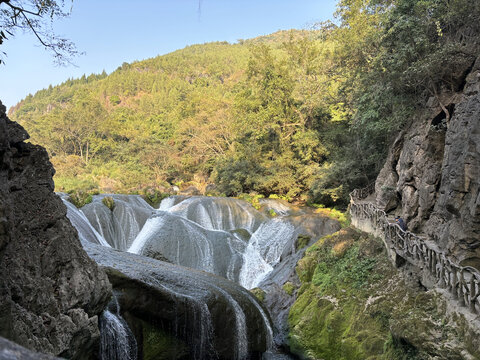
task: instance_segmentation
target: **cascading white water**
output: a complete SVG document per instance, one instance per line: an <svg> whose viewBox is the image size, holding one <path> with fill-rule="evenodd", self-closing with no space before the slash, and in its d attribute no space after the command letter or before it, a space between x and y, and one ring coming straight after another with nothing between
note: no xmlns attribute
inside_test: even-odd
<svg viewBox="0 0 480 360"><path fill-rule="evenodd" d="M83 212L93 226L111 246L119 250L125 251L132 243L144 225L146 221L155 210L140 197L135 195L128 196L126 195L114 195L109 195L113 200L113 210L104 205L102 201L106 195L97 195L93 197L93 201L82 208Z"/></svg>
<svg viewBox="0 0 480 360"><path fill-rule="evenodd" d="M227 232L219 230L209 230L192 221L166 211L157 211L157 213L149 219L131 246L127 251L133 253L155 257L156 254L160 254L171 262L217 274L233 281L237 280L242 261L242 253L246 245L242 240Z"/></svg>
<svg viewBox="0 0 480 360"><path fill-rule="evenodd" d="M100 357L101 360L137 360L137 344L134 336L125 321L120 315L119 303L114 295L112 302L113 312L105 309L100 318L100 332L101 336Z"/></svg>
<svg viewBox="0 0 480 360"><path fill-rule="evenodd" d="M258 286L274 269L281 260L283 254L292 247L299 232L285 217L289 213L281 203L274 204L278 217L270 218L254 209L250 204L234 199L199 197L170 197L162 201L158 210L154 210L147 205L115 195L115 202L119 205L116 213L111 211L98 200L86 207L87 216L67 204L70 218L79 231L82 242L98 243L109 247L106 240L96 229L102 230L114 247L136 254L165 258L173 263L213 273L234 281L248 289ZM195 297L171 289L167 291L187 303L182 307L193 314L191 321L200 339L195 340L197 345L193 350L195 359L202 359L213 350L207 350L211 345L212 327L209 310L206 304ZM214 286L215 290L228 302L234 314L235 326L235 358L241 360L248 356L248 325L242 308L228 292L219 287ZM267 314L247 290L244 295L253 303L265 324L267 343L272 345L273 333ZM114 313L106 311L103 317L111 328L120 329ZM161 282L155 282L155 286L166 288ZM91 226L87 218L94 222L95 228ZM118 240L115 236L123 238Z"/></svg>
<svg viewBox="0 0 480 360"><path fill-rule="evenodd" d="M64 198L62 198L63 203L67 206L67 216L71 223L77 230L79 237L82 242L90 242L99 244L103 246L110 247L108 243L101 234L99 234L96 230L91 224L82 211L78 209L74 205Z"/></svg>

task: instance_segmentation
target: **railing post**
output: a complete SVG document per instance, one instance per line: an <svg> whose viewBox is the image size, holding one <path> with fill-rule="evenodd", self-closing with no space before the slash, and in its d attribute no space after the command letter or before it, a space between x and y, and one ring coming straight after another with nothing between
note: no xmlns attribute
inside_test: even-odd
<svg viewBox="0 0 480 360"><path fill-rule="evenodd" d="M461 306L465 306L465 299L464 295L465 295L464 283L464 279L463 270L461 270L457 273L459 273L459 277L458 294L458 298L460 305Z"/></svg>
<svg viewBox="0 0 480 360"><path fill-rule="evenodd" d="M452 285L451 292L452 294L454 299L458 299L457 287L458 283L457 276L457 271L456 267L451 264L451 268L452 280L451 287Z"/></svg>
<svg viewBox="0 0 480 360"><path fill-rule="evenodd" d="M472 274L471 280L470 283L470 296L469 300L470 304L470 309L473 313L478 314L475 304L477 300L480 290L479 285L480 287L480 284L476 283L475 278L476 277Z"/></svg>

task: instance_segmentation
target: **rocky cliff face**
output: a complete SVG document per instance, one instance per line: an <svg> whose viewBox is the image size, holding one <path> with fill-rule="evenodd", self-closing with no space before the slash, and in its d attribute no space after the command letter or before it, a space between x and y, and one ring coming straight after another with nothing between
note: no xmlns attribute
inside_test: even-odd
<svg viewBox="0 0 480 360"><path fill-rule="evenodd" d="M72 358L88 358L97 347L93 346L99 338L97 314L104 308L111 294L111 288L106 276L82 249L76 232L66 217L66 208L53 191L54 187L52 178L54 171L43 148L24 142L29 136L22 127L8 119L5 114L5 108L0 102L0 305L0 335L32 350Z"/></svg>
<svg viewBox="0 0 480 360"><path fill-rule="evenodd" d="M480 57L467 72L467 76L463 78L465 86L458 93L444 92L439 99L430 99L424 112L412 121L411 125L400 134L391 148L389 156L376 182L377 205L387 211L392 211L407 220L409 230L426 235L438 243L441 248L464 265L471 265L480 269ZM438 100L443 104L450 114L449 118L442 109Z"/></svg>

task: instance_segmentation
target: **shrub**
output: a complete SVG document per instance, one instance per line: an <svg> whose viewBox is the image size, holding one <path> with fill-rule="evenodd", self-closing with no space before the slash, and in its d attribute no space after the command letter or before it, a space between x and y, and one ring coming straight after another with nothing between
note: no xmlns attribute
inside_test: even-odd
<svg viewBox="0 0 480 360"><path fill-rule="evenodd" d="M113 211L115 205L114 200L111 196L107 196L102 199L102 203L108 208L112 211Z"/></svg>
<svg viewBox="0 0 480 360"><path fill-rule="evenodd" d="M92 202L93 198L93 194L88 192L82 191L75 191L71 193L70 192L68 200L78 208L80 208L87 204Z"/></svg>

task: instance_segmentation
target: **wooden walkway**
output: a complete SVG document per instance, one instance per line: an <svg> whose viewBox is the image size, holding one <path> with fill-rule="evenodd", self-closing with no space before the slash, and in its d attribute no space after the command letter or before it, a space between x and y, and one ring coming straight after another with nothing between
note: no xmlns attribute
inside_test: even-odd
<svg viewBox="0 0 480 360"><path fill-rule="evenodd" d="M354 224L366 224L370 232L382 238L388 247L404 260L424 270L428 271L437 286L448 290L459 305L468 307L473 314L480 314L480 272L475 268L468 266L463 267L450 260L433 241L426 239L408 231L404 231L395 223L390 222L386 213L374 206L374 183L365 188L354 190L351 194L350 213Z"/></svg>

